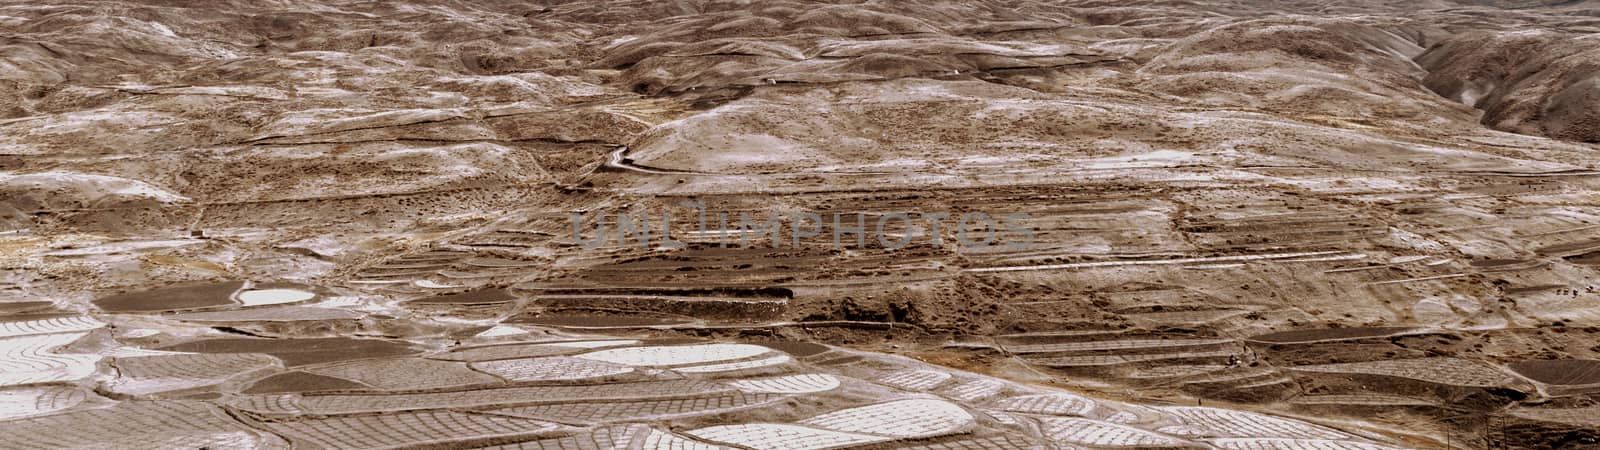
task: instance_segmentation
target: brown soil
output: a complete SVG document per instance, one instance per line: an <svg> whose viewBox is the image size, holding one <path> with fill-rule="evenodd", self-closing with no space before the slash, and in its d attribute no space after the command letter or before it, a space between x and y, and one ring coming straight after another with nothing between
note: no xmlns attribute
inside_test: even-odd
<svg viewBox="0 0 1600 450"><path fill-rule="evenodd" d="M506 321L508 323L521 323L546 326L580 328L628 328L683 324L690 321L681 319L621 316L591 315L543 315L536 317L513 318Z"/></svg>
<svg viewBox="0 0 1600 450"><path fill-rule="evenodd" d="M119 294L96 299L93 303L103 310L110 312L148 312L171 311L208 308L236 304L230 297L245 285L243 281L232 281L219 283L197 284L168 287L152 290Z"/></svg>
<svg viewBox="0 0 1600 450"><path fill-rule="evenodd" d="M1581 385L1600 384L1600 360L1572 360L1544 360L1522 361L1509 364L1508 367L1520 375L1541 383L1556 385Z"/></svg>
<svg viewBox="0 0 1600 450"><path fill-rule="evenodd" d="M454 294L442 295L415 300L411 303L426 304L459 304L463 305L478 304L495 304L511 302L517 300L516 296L503 289L486 289Z"/></svg>
<svg viewBox="0 0 1600 450"><path fill-rule="evenodd" d="M1282 344L1322 341L1331 341L1370 338L1388 336L1402 333L1414 329L1407 327L1356 327L1352 328L1341 328L1306 330L1298 330L1272 333L1250 337L1249 340L1258 342Z"/></svg>
<svg viewBox="0 0 1600 450"><path fill-rule="evenodd" d="M785 352L797 357L804 358L824 353L830 350L828 346L810 342L784 341L773 341L771 342L762 342L761 345L767 346L779 351Z"/></svg>
<svg viewBox="0 0 1600 450"><path fill-rule="evenodd" d="M349 380L298 371L293 371L274 375L254 382L248 387L239 392L246 394L262 394L361 390L370 389L370 387Z"/></svg>
<svg viewBox="0 0 1600 450"><path fill-rule="evenodd" d="M415 354L419 352L411 345L400 341L341 338L288 339L222 338L193 341L161 348L161 350L208 353L265 353L282 359L285 365L292 366L360 359Z"/></svg>
<svg viewBox="0 0 1600 450"><path fill-rule="evenodd" d="M20 302L6 302L0 303L0 315L36 314L46 312L54 307L54 303L47 301L22 301Z"/></svg>

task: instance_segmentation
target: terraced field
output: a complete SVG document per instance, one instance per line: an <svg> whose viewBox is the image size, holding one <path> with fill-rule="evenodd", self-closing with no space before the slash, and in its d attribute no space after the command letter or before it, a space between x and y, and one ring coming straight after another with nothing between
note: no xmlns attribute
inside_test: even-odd
<svg viewBox="0 0 1600 450"><path fill-rule="evenodd" d="M388 346L349 347L355 354L327 355L328 340L211 339L187 314L110 316L112 322L163 324L164 333L118 331L93 346L99 353L67 353L106 322L54 318L25 327L31 334L4 338L17 343L12 363L57 377L4 388L0 400L7 407L0 433L12 445L33 447L168 446L225 448L396 448L422 446L532 448L833 448L844 445L950 448L1036 447L1050 443L1105 446L1202 445L1195 437L1319 437L1331 443L1380 447L1399 443L1344 433L1290 419L1159 409L1076 395L913 361L811 343L771 341L705 341L690 339L618 339L515 326L520 333L460 337L425 353L396 356ZM1186 422L1207 432L1192 436L1157 430ZM71 369L75 357L108 359L108 364ZM183 344L180 329L201 332ZM79 386L101 380L93 392Z"/></svg>
<svg viewBox="0 0 1600 450"><path fill-rule="evenodd" d="M0 448L216 448L943 449L1212 448L1229 449L1600 448L1595 405L1600 404L1600 84L1600 5L1565 0L733 1L291 1L0 0Z"/></svg>

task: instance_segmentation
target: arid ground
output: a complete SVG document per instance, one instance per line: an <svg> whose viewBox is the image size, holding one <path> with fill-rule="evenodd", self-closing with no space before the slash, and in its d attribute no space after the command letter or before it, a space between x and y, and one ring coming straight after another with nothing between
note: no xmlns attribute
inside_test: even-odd
<svg viewBox="0 0 1600 450"><path fill-rule="evenodd" d="M1552 0L874 0L868 1L0 0L0 448L519 448L972 449L1217 448L1223 449L1600 448L1600 2ZM836 243L831 229L782 220L777 242L719 222L812 215L864 228ZM963 235L994 228L957 219L974 213L1005 220L1005 245L965 245ZM647 221L650 239L618 239L624 215Z"/></svg>

